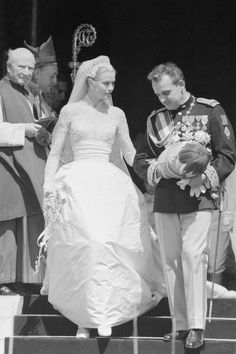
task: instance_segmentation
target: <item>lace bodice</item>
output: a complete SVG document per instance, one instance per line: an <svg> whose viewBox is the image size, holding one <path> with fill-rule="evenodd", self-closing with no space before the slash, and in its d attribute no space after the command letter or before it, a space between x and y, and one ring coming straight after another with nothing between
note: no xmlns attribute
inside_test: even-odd
<svg viewBox="0 0 236 354"><path fill-rule="evenodd" d="M125 159L129 165L132 165L135 153L134 147L129 136L129 131L125 115L123 111L116 107L110 106L108 111L105 113L99 112L86 102L80 100L80 102L68 104L62 110L57 124L53 133L51 150L47 161L45 173L45 186L49 186L52 182L55 174L58 168L59 162L63 154L63 151L68 140L73 154L80 148L80 144L85 141L96 141L106 143L111 151L115 138Z"/></svg>

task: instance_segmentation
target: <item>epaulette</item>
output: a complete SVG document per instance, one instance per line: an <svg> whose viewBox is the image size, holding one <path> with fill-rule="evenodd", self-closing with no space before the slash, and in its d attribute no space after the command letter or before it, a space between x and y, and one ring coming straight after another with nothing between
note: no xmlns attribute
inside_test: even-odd
<svg viewBox="0 0 236 354"><path fill-rule="evenodd" d="M199 103L204 104L206 105L214 108L216 106L220 104L217 100L213 99L199 98L198 98L195 100Z"/></svg>
<svg viewBox="0 0 236 354"><path fill-rule="evenodd" d="M153 117L153 116L162 111L167 110L165 109L167 108L163 107L157 110L153 110L149 116L147 117L149 118Z"/></svg>

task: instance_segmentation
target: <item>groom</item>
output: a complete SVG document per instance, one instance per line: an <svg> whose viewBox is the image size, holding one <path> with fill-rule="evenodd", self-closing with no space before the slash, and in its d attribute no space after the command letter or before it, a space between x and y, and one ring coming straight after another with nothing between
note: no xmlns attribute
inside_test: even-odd
<svg viewBox="0 0 236 354"><path fill-rule="evenodd" d="M230 174L234 167L236 157L234 136L232 128L223 109L217 101L194 97L191 93L186 90L183 72L173 63L165 63L155 67L148 76L155 94L164 107L150 115L147 121L147 133L143 144L137 152L134 163L134 169L137 174L151 185L155 185L155 196L154 209L157 232L160 238L161 254L167 287L169 305L172 317L176 320L176 339L186 339L185 346L192 349L201 347L203 343L206 313L206 301L207 251L207 240L213 210L216 206L216 198L222 182ZM168 144L190 139L197 141L208 147L211 151L213 158L206 171L191 179L186 187L177 185L178 179L161 177L157 166L157 158ZM164 339L169 342L172 338L172 334L166 334Z"/></svg>

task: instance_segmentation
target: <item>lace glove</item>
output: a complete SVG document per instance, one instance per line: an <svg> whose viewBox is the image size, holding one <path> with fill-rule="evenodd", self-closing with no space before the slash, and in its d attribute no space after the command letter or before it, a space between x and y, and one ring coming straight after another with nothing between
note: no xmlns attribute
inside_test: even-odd
<svg viewBox="0 0 236 354"><path fill-rule="evenodd" d="M119 114L119 123L117 129L116 136L118 144L124 157L126 161L129 166L133 166L134 159L136 152L136 151L132 142L129 134L129 130L126 118L124 112L116 107L117 111L117 114Z"/></svg>
<svg viewBox="0 0 236 354"><path fill-rule="evenodd" d="M47 161L45 169L45 179L43 188L44 192L44 196L45 198L50 195L55 195L55 181L54 183L56 173L58 169L59 163L65 143L65 140L67 133L69 125L69 118L70 114L65 105L60 114L60 117L52 135L52 143L50 152Z"/></svg>

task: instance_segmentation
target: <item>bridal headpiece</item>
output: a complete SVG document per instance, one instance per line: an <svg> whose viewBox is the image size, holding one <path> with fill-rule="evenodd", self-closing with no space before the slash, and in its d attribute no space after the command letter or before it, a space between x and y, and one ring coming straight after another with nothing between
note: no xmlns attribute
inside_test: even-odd
<svg viewBox="0 0 236 354"><path fill-rule="evenodd" d="M93 78L95 78L99 69L101 68L105 68L105 69L113 71L114 69L110 63L111 62L101 61L102 62L98 61L99 62L95 62L92 67L88 74L88 77Z"/></svg>
<svg viewBox="0 0 236 354"><path fill-rule="evenodd" d="M74 86L69 99L69 103L77 102L85 97L87 93L87 83L86 81L88 77L95 78L97 73L98 69L102 68L106 68L108 70L114 70L114 69L110 63L109 57L105 56L99 56L96 58L91 60L85 61L81 64L77 72L74 84Z"/></svg>

